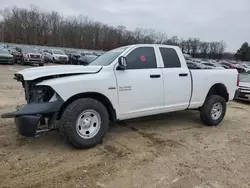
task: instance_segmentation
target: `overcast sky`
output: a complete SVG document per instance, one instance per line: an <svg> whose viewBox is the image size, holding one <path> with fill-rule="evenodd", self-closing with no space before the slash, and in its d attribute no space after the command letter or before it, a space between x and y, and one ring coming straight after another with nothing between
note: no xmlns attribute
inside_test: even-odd
<svg viewBox="0 0 250 188"><path fill-rule="evenodd" d="M138 28L153 29L157 31L164 32L169 36L177 36L186 39L189 37L197 37L205 41L225 40L227 44L227 51L235 52L244 41L250 42L250 0L39 0L0 0L2 8L15 6L25 8L29 8L31 4L32 4L44 11L49 11L54 10L65 16L75 16L82 14L90 17L97 21L116 26L119 25L123 25L130 29Z"/></svg>

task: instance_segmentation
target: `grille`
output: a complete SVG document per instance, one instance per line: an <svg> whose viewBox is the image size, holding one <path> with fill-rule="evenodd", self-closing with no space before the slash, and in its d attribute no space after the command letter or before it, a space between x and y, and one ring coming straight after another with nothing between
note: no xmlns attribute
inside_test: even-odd
<svg viewBox="0 0 250 188"><path fill-rule="evenodd" d="M67 57L59 57L60 60L67 60Z"/></svg>
<svg viewBox="0 0 250 188"><path fill-rule="evenodd" d="M40 55L30 55L31 58L40 58Z"/></svg>
<svg viewBox="0 0 250 188"><path fill-rule="evenodd" d="M249 97L245 95L250 95L250 93L246 93L240 92L238 96L241 98L243 98L248 99Z"/></svg>

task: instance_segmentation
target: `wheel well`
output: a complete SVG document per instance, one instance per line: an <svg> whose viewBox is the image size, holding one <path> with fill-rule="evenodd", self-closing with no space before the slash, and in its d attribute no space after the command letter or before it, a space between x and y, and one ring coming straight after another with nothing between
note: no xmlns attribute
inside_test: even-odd
<svg viewBox="0 0 250 188"><path fill-rule="evenodd" d="M226 86L223 84L220 83L213 85L210 89L207 96L211 95L215 94L213 95L218 95L222 97L226 100L226 103L229 99L229 94L228 94Z"/></svg>
<svg viewBox="0 0 250 188"><path fill-rule="evenodd" d="M87 93L82 93L75 95L71 97L64 103L60 109L58 114L58 118L56 119L60 119L62 114L64 110L69 104L78 99L83 98L91 98L97 100L103 104L106 108L108 112L110 121L115 122L117 117L115 109L114 109L112 104L108 98L102 94L94 92L85 92Z"/></svg>

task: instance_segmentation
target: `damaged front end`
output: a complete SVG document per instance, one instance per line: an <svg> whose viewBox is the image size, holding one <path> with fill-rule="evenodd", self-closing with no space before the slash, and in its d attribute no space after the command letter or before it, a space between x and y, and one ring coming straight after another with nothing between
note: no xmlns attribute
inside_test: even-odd
<svg viewBox="0 0 250 188"><path fill-rule="evenodd" d="M25 91L25 97L27 104L23 106L18 108L17 111L3 114L0 116L3 118L14 118L17 129L20 134L27 137L34 137L40 133L46 131L52 130L56 128L57 115L61 107L64 102L61 98L51 87L47 86L37 86L36 84L42 80L24 81L22 74L15 74L15 79L20 82L21 82Z"/></svg>

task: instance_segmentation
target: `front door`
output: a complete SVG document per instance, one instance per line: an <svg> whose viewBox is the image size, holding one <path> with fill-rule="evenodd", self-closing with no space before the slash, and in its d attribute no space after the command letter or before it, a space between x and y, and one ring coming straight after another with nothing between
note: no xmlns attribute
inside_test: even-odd
<svg viewBox="0 0 250 188"><path fill-rule="evenodd" d="M120 110L121 115L120 119L131 118L152 114L158 110L163 108L163 79L162 70L158 67L155 54L155 49L152 47L138 47L129 52L127 56L127 70L115 70L116 78L117 78L118 94Z"/></svg>

